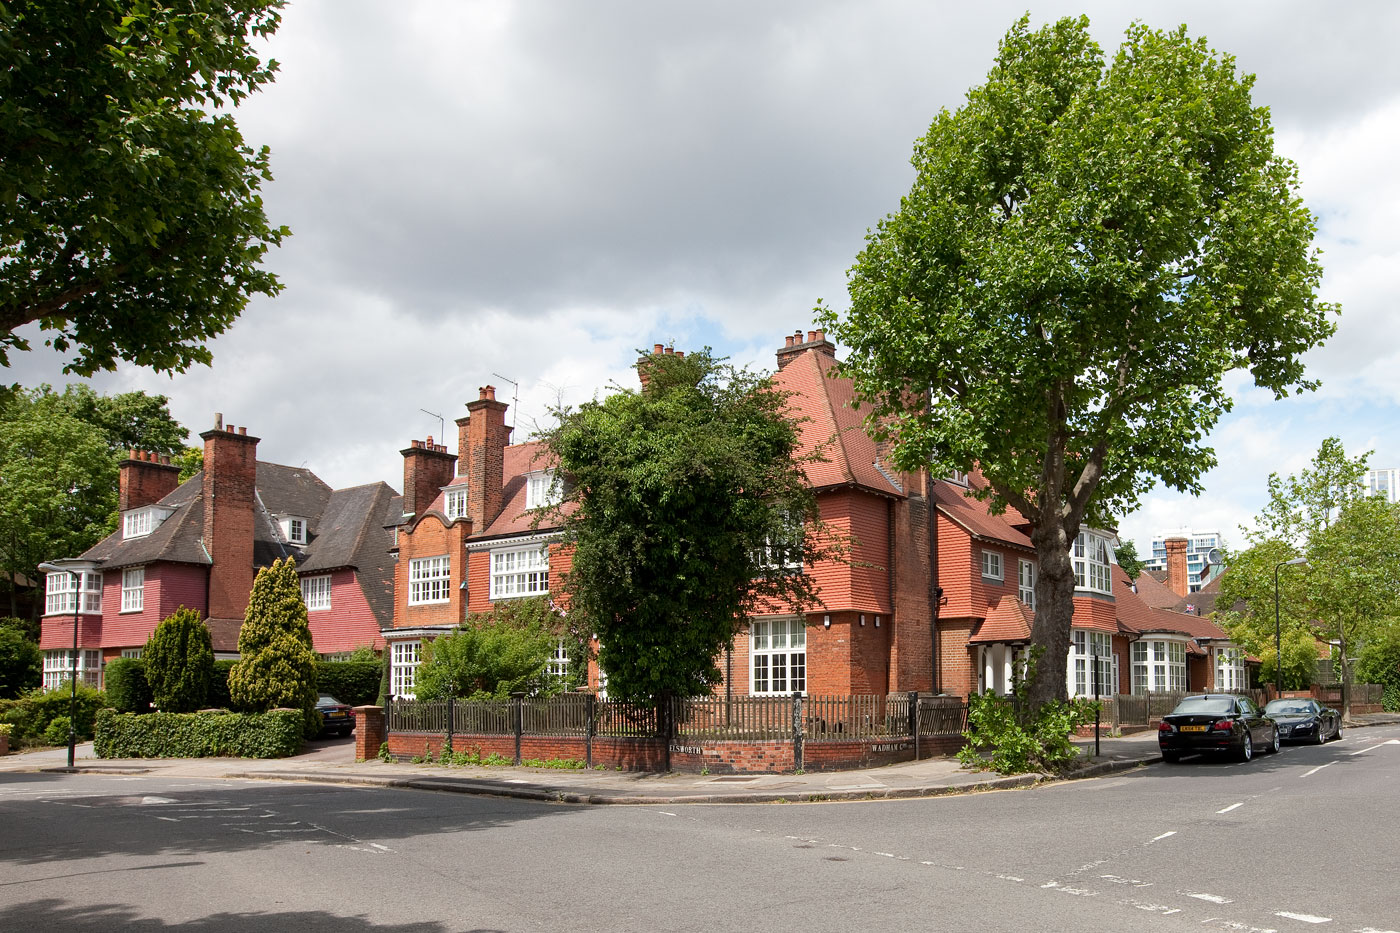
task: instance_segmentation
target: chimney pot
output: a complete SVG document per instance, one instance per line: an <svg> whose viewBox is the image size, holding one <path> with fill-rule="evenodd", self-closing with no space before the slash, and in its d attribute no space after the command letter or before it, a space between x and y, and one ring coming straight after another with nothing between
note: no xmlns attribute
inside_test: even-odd
<svg viewBox="0 0 1400 933"><path fill-rule="evenodd" d="M684 358L684 352L682 351L676 351L675 356L679 358Z"/></svg>
<svg viewBox="0 0 1400 933"><path fill-rule="evenodd" d="M791 347L793 344L793 339L791 335L785 335L785 347Z"/></svg>
<svg viewBox="0 0 1400 933"><path fill-rule="evenodd" d="M239 431L240 436L247 436L247 430L246 426L240 426Z"/></svg>
<svg viewBox="0 0 1400 933"><path fill-rule="evenodd" d="M421 448L421 441L415 439L411 441L411 448Z"/></svg>
<svg viewBox="0 0 1400 933"><path fill-rule="evenodd" d="M223 430L223 414L216 411L215 416L214 430Z"/></svg>
<svg viewBox="0 0 1400 933"><path fill-rule="evenodd" d="M817 331L813 330L808 332L807 339L808 342L815 342L817 339Z"/></svg>
<svg viewBox="0 0 1400 933"><path fill-rule="evenodd" d="M658 355L662 354L664 349L664 345L660 343L656 343L653 348L653 355Z"/></svg>
<svg viewBox="0 0 1400 933"><path fill-rule="evenodd" d="M429 435L426 439L426 443L429 448L432 448L434 445L434 441L433 436Z"/></svg>
<svg viewBox="0 0 1400 933"><path fill-rule="evenodd" d="M798 344L802 343L802 331L797 329L794 333L794 343Z"/></svg>
<svg viewBox="0 0 1400 933"><path fill-rule="evenodd" d="M823 329L819 329L815 332L817 340L821 341L825 340L825 334Z"/></svg>

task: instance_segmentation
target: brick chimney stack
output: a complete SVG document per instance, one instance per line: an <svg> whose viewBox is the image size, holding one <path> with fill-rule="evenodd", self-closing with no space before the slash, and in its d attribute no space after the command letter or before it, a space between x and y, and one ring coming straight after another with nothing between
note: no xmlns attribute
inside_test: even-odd
<svg viewBox="0 0 1400 933"><path fill-rule="evenodd" d="M142 508L157 502L173 491L178 486L180 468L170 463L169 458L152 452L133 449L129 451L128 458L119 464L119 510L124 511Z"/></svg>
<svg viewBox="0 0 1400 933"><path fill-rule="evenodd" d="M1188 540L1183 537L1170 537L1165 540L1167 571L1167 586L1174 592L1183 597L1187 596L1189 592L1189 585L1187 560Z"/></svg>
<svg viewBox="0 0 1400 933"><path fill-rule="evenodd" d="M401 450L404 460L403 499L403 511L407 514L418 514L427 509L438 495L441 488L451 482L457 457L449 453L446 446L435 444L431 436L424 441L412 440L409 448Z"/></svg>
<svg viewBox="0 0 1400 933"><path fill-rule="evenodd" d="M805 342L802 331L798 330L793 335L785 337L785 345L777 351L777 363L780 371L805 350L816 350L835 358L835 345L826 339L825 330L812 330L807 332Z"/></svg>
<svg viewBox="0 0 1400 933"><path fill-rule="evenodd" d="M199 435L204 442L202 489L204 546L211 559L208 614L211 619L243 619L254 577L254 528L256 489L256 450L259 438L248 435L246 427L236 430L233 425L223 426L222 414L216 414L216 428Z"/></svg>
<svg viewBox="0 0 1400 933"><path fill-rule="evenodd" d="M684 351L677 351L672 347L657 343L654 347L650 356L643 356L638 359L636 366L641 387L645 390L649 384L651 363L654 358L666 356L674 356L678 358L684 358Z"/></svg>
<svg viewBox="0 0 1400 933"><path fill-rule="evenodd" d="M467 465L465 474L468 479L467 509L474 531L481 532L499 515L503 506L504 449L509 444L511 429L504 424L508 404L496 400L494 387L489 385L479 389L479 399L467 403L468 417L457 422L464 432L459 451L464 449Z"/></svg>

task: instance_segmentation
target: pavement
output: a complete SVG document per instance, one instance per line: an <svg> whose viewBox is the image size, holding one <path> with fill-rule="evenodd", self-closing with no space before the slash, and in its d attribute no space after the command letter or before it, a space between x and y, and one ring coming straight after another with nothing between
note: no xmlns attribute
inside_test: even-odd
<svg viewBox="0 0 1400 933"><path fill-rule="evenodd" d="M1048 781L1096 777L1160 761L1155 729L1121 737L1101 739L1097 756L1092 738L1076 740L1081 759L1066 775L1028 774L1005 777L966 769L954 758L934 758L859 770L789 774L704 775L674 773L642 773L602 770L561 770L508 766L454 766L354 760L353 739L325 740L306 744L302 753L290 758L265 760L220 758L184 759L98 759L89 742L78 746L73 772L83 773L324 783L396 788L577 804L785 803L927 797L1026 787ZM15 753L0 758L0 772L68 772L66 747ZM1348 729L1400 723L1400 714L1377 713L1357 716Z"/></svg>

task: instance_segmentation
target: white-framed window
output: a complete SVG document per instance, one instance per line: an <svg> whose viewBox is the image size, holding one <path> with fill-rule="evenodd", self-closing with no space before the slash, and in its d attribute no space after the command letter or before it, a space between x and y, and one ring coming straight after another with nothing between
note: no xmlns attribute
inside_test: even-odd
<svg viewBox="0 0 1400 933"><path fill-rule="evenodd" d="M549 554L547 545L532 545L523 547L490 551L490 600L506 598L547 594L549 590Z"/></svg>
<svg viewBox="0 0 1400 933"><path fill-rule="evenodd" d="M806 626L803 617L756 620L751 623L750 644L751 693L756 695L806 693Z"/></svg>
<svg viewBox="0 0 1400 933"><path fill-rule="evenodd" d="M121 657L125 659L140 659L143 655L143 648L125 648L121 650Z"/></svg>
<svg viewBox="0 0 1400 933"><path fill-rule="evenodd" d="M444 511L447 519L451 520L466 517L468 513L467 506L468 492L465 487L457 487L444 492Z"/></svg>
<svg viewBox="0 0 1400 933"><path fill-rule="evenodd" d="M559 481L556 470L543 470L529 473L526 477L526 509L532 509L541 508L557 504L562 500L562 485Z"/></svg>
<svg viewBox="0 0 1400 933"><path fill-rule="evenodd" d="M125 569L122 574L121 605L121 612L138 612L144 609L144 567Z"/></svg>
<svg viewBox="0 0 1400 933"><path fill-rule="evenodd" d="M1248 685L1244 655L1238 648L1229 647L1212 649L1215 656L1215 690L1237 691L1247 689Z"/></svg>
<svg viewBox="0 0 1400 933"><path fill-rule="evenodd" d="M288 542L292 544L303 545L308 542L308 523L304 517L286 516L281 521L282 530Z"/></svg>
<svg viewBox="0 0 1400 933"><path fill-rule="evenodd" d="M1029 608L1034 610L1036 605L1035 598L1035 589L1037 574L1037 568L1034 562L1022 559L1018 561L1018 599Z"/></svg>
<svg viewBox="0 0 1400 933"><path fill-rule="evenodd" d="M100 614L102 610L102 574L98 572L85 572L76 575L67 571L48 573L46 581L46 614L73 613L81 600L81 614ZM78 577L82 577L81 592L77 592Z"/></svg>
<svg viewBox="0 0 1400 933"><path fill-rule="evenodd" d="M1134 693L1161 692L1186 689L1186 674L1185 647L1181 642L1160 640L1140 640L1132 643L1132 685Z"/></svg>
<svg viewBox="0 0 1400 933"><path fill-rule="evenodd" d="M346 662L352 659L353 652L345 651L339 652L324 653L320 656L322 660L330 662Z"/></svg>
<svg viewBox="0 0 1400 933"><path fill-rule="evenodd" d="M1118 693L1117 668L1117 659L1112 650L1112 638L1111 633L1079 629L1073 629L1071 635L1067 688L1070 696L1091 697L1095 695L1094 670L1094 657L1098 658L1098 691L1100 695L1112 695Z"/></svg>
<svg viewBox="0 0 1400 933"><path fill-rule="evenodd" d="M546 666L545 676L558 679L564 679L568 673L569 657L567 641L563 638L559 638L555 642Z"/></svg>
<svg viewBox="0 0 1400 933"><path fill-rule="evenodd" d="M786 572L801 572L803 565L802 557L804 538L804 527L800 516L786 516L782 531L777 535L767 536L764 544L755 556L755 561L758 566L768 569Z"/></svg>
<svg viewBox="0 0 1400 933"><path fill-rule="evenodd" d="M981 574L984 579L999 581L1004 581L1004 570L1002 554L994 551L981 550Z"/></svg>
<svg viewBox="0 0 1400 933"><path fill-rule="evenodd" d="M416 696L416 670L420 662L421 642L417 640L392 642L390 692L394 697L412 699Z"/></svg>
<svg viewBox="0 0 1400 933"><path fill-rule="evenodd" d="M1100 533L1082 530L1076 538L1073 555L1073 562L1077 589L1111 594L1111 575L1110 568L1112 556L1108 538Z"/></svg>
<svg viewBox="0 0 1400 933"><path fill-rule="evenodd" d="M302 597L308 611L327 610L331 609L331 574L302 577L300 581Z"/></svg>
<svg viewBox="0 0 1400 933"><path fill-rule="evenodd" d="M48 691L69 683L72 677L74 660L71 650L67 649L48 650L44 653L43 676L43 688ZM80 681L84 684L95 688L99 686L101 666L100 651L93 649L79 649L77 661Z"/></svg>
<svg viewBox="0 0 1400 933"><path fill-rule="evenodd" d="M414 559L410 561L408 605L416 605L445 603L449 601L450 579L450 561L448 555Z"/></svg>
<svg viewBox="0 0 1400 933"><path fill-rule="evenodd" d="M949 481L958 485L967 486L969 485L968 475L965 471L953 470L944 478Z"/></svg>
<svg viewBox="0 0 1400 933"><path fill-rule="evenodd" d="M148 506L143 508L128 511L123 514L123 539L139 538L150 534L171 514L172 510L157 506Z"/></svg>

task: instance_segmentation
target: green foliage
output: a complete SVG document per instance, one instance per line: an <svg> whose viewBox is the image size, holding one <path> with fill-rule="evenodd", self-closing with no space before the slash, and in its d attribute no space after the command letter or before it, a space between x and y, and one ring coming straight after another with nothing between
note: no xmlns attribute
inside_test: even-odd
<svg viewBox="0 0 1400 933"><path fill-rule="evenodd" d="M446 696L450 688L456 696L472 699L504 699L514 692L524 692L537 695L557 692L562 685L545 677L546 664L553 650L560 621L545 597L498 602L490 614L471 614L466 624L449 634L424 644L422 662L417 670L416 692L419 699L438 699Z"/></svg>
<svg viewBox="0 0 1400 933"><path fill-rule="evenodd" d="M230 696L235 708L258 712L280 707L312 712L316 702L316 658L293 558L288 558L260 570L255 579L238 644L241 657L229 673L228 682Z"/></svg>
<svg viewBox="0 0 1400 933"><path fill-rule="evenodd" d="M222 756L252 758L280 758L294 755L301 748L304 717L299 710L279 710L258 714L222 713L153 713L142 717L103 709L97 716L95 750L99 758L190 758Z"/></svg>
<svg viewBox="0 0 1400 933"><path fill-rule="evenodd" d="M1129 540L1122 540L1114 550L1115 561L1125 572L1130 580L1136 580L1143 570L1145 565L1137 554L1135 542Z"/></svg>
<svg viewBox="0 0 1400 933"><path fill-rule="evenodd" d="M146 661L139 658L116 658L107 664L104 673L105 686L110 706L120 712L139 714L150 712L153 696L146 672Z"/></svg>
<svg viewBox="0 0 1400 933"><path fill-rule="evenodd" d="M42 677L42 653L37 644L29 639L20 629L0 625L0 699L15 698L39 685Z"/></svg>
<svg viewBox="0 0 1400 933"><path fill-rule="evenodd" d="M966 743L956 757L967 767L995 770L998 774L1016 774L1040 771L1060 774L1079 759L1079 753L1071 738L1078 727L1094 721L1095 703L1079 701L1050 701L1032 709L1027 700L1027 689L1024 681L1018 684L1013 697L1001 697L989 692L969 697L968 727L963 737Z"/></svg>
<svg viewBox="0 0 1400 933"><path fill-rule="evenodd" d="M894 441L893 460L905 469L981 470L994 508L1013 507L1028 519L1040 564L1033 641L1048 652L1030 694L1035 703L1066 695L1063 672L1073 611L1073 568L1068 554L1082 523L1107 528L1158 481L1174 489L1199 493L1201 478L1218 460L1205 438L1233 402L1222 377L1240 368L1277 397L1316 386L1304 375L1303 353L1333 333L1336 307L1316 299L1322 271L1312 244L1316 224L1299 197L1295 165L1275 153L1268 109L1251 103L1253 79L1181 29L1162 33L1134 23L1112 61L1107 63L1083 16L1032 30L1026 17L1007 32L985 84L970 90L962 108L939 113L912 155L917 178L897 211L878 223L848 275L850 310L842 316L819 307L820 321L851 349L840 370L852 377L875 434Z"/></svg>
<svg viewBox="0 0 1400 933"><path fill-rule="evenodd" d="M316 667L316 682L318 692L332 695L341 701L352 706L373 704L379 691L381 676L381 664L377 658L372 659L340 662L318 661Z"/></svg>
<svg viewBox="0 0 1400 933"><path fill-rule="evenodd" d="M270 177L268 150L246 145L228 108L273 80L276 62L262 63L249 39L267 39L279 25L281 0L189 0L172 6L141 0L11 0L0 9L0 164L0 257L0 365L8 365L7 350L29 348L15 329L37 320L57 350L77 349L66 370L84 375L115 367L118 358L170 372L212 359L205 342L231 326L252 294L275 295L282 287L275 276L259 267L268 246L279 244L288 231L267 222L259 190Z"/></svg>
<svg viewBox="0 0 1400 933"><path fill-rule="evenodd" d="M41 631L41 624L39 619L31 618L10 617L0 617L0 629L9 629L21 633L26 639L37 644Z"/></svg>
<svg viewBox="0 0 1400 933"><path fill-rule="evenodd" d="M1385 710L1391 712L1400 711L1400 618L1393 617L1381 621L1372 629L1365 643L1361 646L1356 671L1358 682L1379 684L1384 687L1383 702Z"/></svg>
<svg viewBox="0 0 1400 933"><path fill-rule="evenodd" d="M198 611L182 607L159 623L144 648L143 657L146 663L146 676L155 706L165 712L192 712L204 707L208 699L214 663L211 634Z"/></svg>
<svg viewBox="0 0 1400 933"><path fill-rule="evenodd" d="M46 744L56 746L67 745L70 731L70 717L63 715L52 719L44 731L44 740Z"/></svg>
<svg viewBox="0 0 1400 933"><path fill-rule="evenodd" d="M722 679L715 660L757 610L775 605L805 608L818 604L812 577L789 568L837 556L832 538L822 526L798 456L798 426L784 414L784 395L767 379L714 358L707 349L699 353L647 356L640 365L647 382L641 392L624 389L574 410L559 410L559 426L546 436L551 452L571 482L558 513L573 553L567 580L570 624L598 637L599 663L607 671L609 696L636 701L705 694Z"/></svg>
<svg viewBox="0 0 1400 933"><path fill-rule="evenodd" d="M386 763L390 763L395 759L389 750L387 742L382 742L377 755L378 759Z"/></svg>
<svg viewBox="0 0 1400 933"><path fill-rule="evenodd" d="M31 693L15 700L0 700L0 719L13 725L12 735L20 741L33 742L42 739L50 725L57 718L70 716L70 686L66 681L53 690ZM105 694L80 682L76 689L75 719L77 733L81 739L91 738L95 713L107 705ZM65 724L64 728L65 744L67 728Z"/></svg>
<svg viewBox="0 0 1400 933"><path fill-rule="evenodd" d="M216 660L214 663L208 700L208 708L217 709L233 709L233 703L230 695L228 682L230 673L237 662L233 660Z"/></svg>

